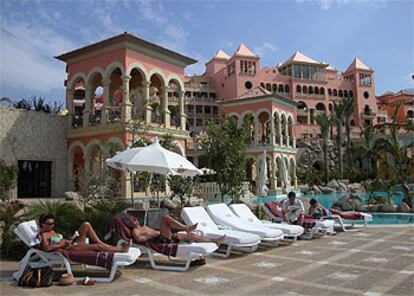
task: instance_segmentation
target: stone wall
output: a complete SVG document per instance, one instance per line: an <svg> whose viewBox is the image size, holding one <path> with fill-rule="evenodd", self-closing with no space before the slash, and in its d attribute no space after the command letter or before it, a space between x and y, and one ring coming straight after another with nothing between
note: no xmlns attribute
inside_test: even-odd
<svg viewBox="0 0 414 296"><path fill-rule="evenodd" d="M51 192L52 197L62 197L67 185L67 146L65 133L68 123L67 116L62 116L41 112L11 109L0 109L0 159L5 160L8 164L13 163L17 164L18 160L52 161ZM14 190L13 197L16 198L18 190Z"/></svg>
<svg viewBox="0 0 414 296"><path fill-rule="evenodd" d="M298 141L297 146L298 150L297 155L297 165L298 169L305 169L320 167L323 172L324 164L323 143L322 139L315 139L308 142ZM328 140L328 145L329 149L328 158L329 165L331 172L335 167L335 166L338 161L337 150L332 141Z"/></svg>

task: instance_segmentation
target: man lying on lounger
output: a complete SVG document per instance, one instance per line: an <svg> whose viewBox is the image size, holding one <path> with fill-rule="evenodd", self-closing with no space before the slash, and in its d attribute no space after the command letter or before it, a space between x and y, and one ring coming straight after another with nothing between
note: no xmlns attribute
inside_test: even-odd
<svg viewBox="0 0 414 296"><path fill-rule="evenodd" d="M122 214L114 217L109 224L107 228L107 233L116 232L123 238L131 238L138 244L150 243L159 244L176 244L182 241L197 242L211 242L216 243L219 247L224 241L225 235L215 239L211 239L205 236L201 236L192 232L197 228L197 224L186 226L173 218L169 215L164 215L161 220L160 226L160 230L158 231L146 226L141 226L136 218L126 214ZM183 231L186 233L176 233L172 230Z"/></svg>

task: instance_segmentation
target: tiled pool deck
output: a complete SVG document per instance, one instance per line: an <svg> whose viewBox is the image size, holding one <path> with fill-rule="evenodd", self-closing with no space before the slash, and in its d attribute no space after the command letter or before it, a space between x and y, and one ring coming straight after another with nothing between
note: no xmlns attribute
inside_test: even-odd
<svg viewBox="0 0 414 296"><path fill-rule="evenodd" d="M272 248L261 248L253 254L243 255L234 255L227 259L221 259L213 257L208 258L206 265L193 268L186 272L172 272L151 270L145 258L123 270L121 276L109 284L97 284L93 286L75 286L63 287L56 284L49 288L35 289L22 289L10 280L10 274L17 269L17 261L1 261L0 295L7 295L143 295L335 295L364 295L368 296L389 295L414 295L414 225L405 227L370 227L360 232L348 232L309 241L299 241L292 245L282 245Z"/></svg>

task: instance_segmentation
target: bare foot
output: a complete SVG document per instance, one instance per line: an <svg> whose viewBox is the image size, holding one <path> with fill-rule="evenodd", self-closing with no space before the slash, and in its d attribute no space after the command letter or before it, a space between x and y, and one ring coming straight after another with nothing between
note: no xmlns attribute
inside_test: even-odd
<svg viewBox="0 0 414 296"><path fill-rule="evenodd" d="M129 249L132 244L132 240L130 240L127 242L122 243L120 247L118 248L120 248L120 252L128 252Z"/></svg>
<svg viewBox="0 0 414 296"><path fill-rule="evenodd" d="M195 230L197 228L198 224L197 222L196 224L189 226L188 226L186 231L188 234Z"/></svg>
<svg viewBox="0 0 414 296"><path fill-rule="evenodd" d="M220 237L219 238L214 240L214 242L218 245L216 246L220 246L224 242L226 235L224 235Z"/></svg>

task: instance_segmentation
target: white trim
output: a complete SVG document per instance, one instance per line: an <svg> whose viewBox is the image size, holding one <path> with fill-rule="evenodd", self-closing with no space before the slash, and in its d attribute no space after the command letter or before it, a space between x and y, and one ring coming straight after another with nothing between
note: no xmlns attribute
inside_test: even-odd
<svg viewBox="0 0 414 296"><path fill-rule="evenodd" d="M108 65L106 67L104 73L103 79L110 80L110 76L112 73L116 68L120 68L121 72L121 76L125 75L125 70L124 66L121 62L117 61L113 61Z"/></svg>
<svg viewBox="0 0 414 296"><path fill-rule="evenodd" d="M100 74L101 76L101 82L104 78L104 71L102 67L94 67L94 68L90 70L87 76L87 77L86 81L87 85L90 85L95 74Z"/></svg>
<svg viewBox="0 0 414 296"><path fill-rule="evenodd" d="M143 77L144 82L145 81L148 81L149 77L148 75L148 71L145 67L145 66L139 63L135 62L134 62L130 64L127 69L127 75L131 75L131 71L134 69L137 69Z"/></svg>

